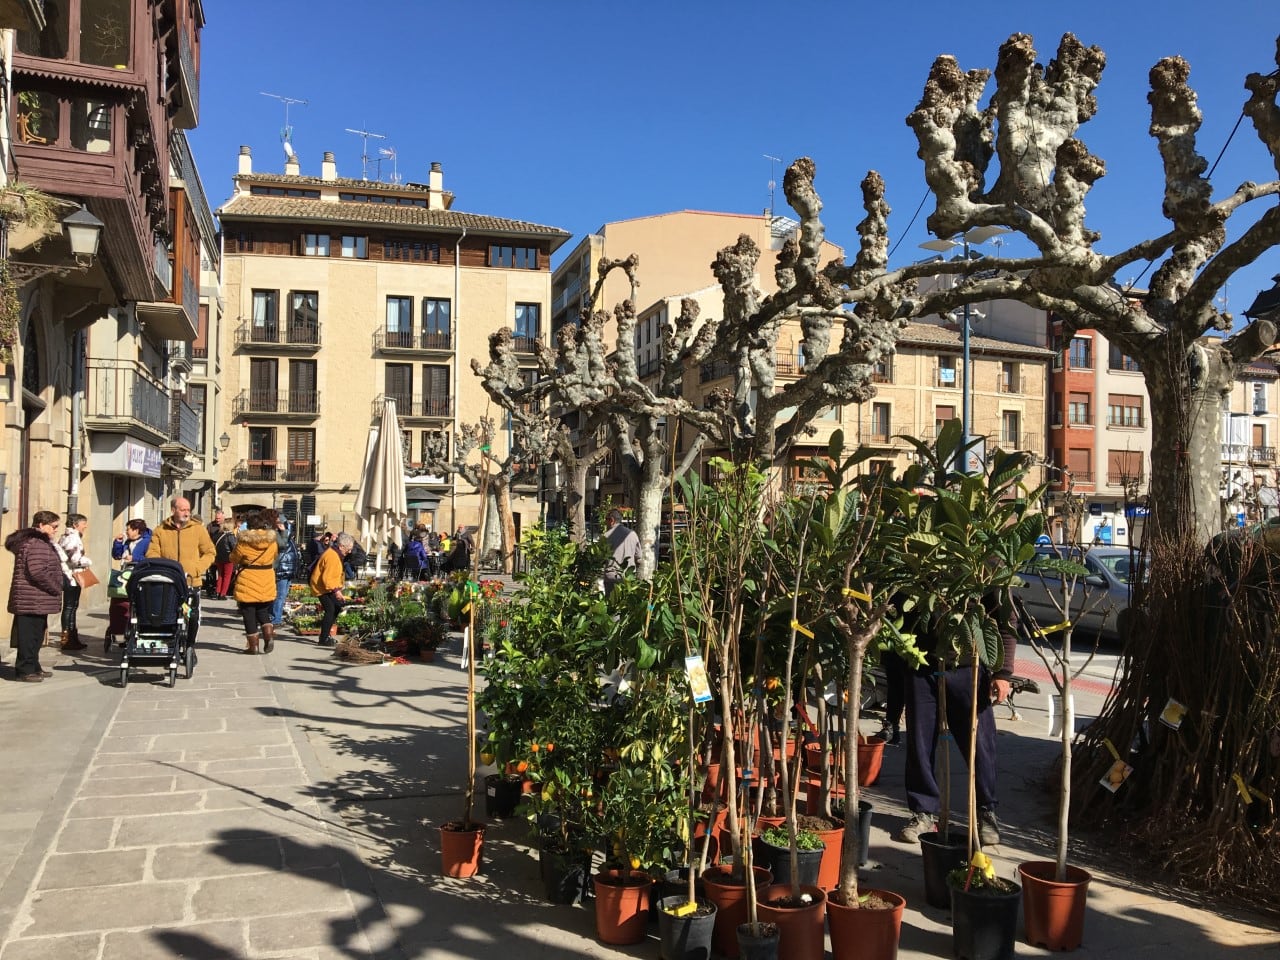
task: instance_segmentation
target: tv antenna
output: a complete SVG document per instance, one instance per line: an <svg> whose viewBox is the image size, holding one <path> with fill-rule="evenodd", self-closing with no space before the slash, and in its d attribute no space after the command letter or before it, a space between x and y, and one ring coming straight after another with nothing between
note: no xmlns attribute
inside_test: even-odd
<svg viewBox="0 0 1280 960"><path fill-rule="evenodd" d="M762 156L770 162L771 167L770 180L768 181L769 197L769 215L772 220L775 207L776 173L776 165L781 162L781 158L766 154Z"/></svg>
<svg viewBox="0 0 1280 960"><path fill-rule="evenodd" d="M260 94L281 101L284 105L284 125L281 129L280 136L283 148L287 158L293 160L296 156L292 143L292 135L293 129L289 123L289 109L291 105L307 105L308 101L304 99L293 98L266 92L260 92Z"/></svg>
<svg viewBox="0 0 1280 960"><path fill-rule="evenodd" d="M399 184L402 176L398 174L397 157L397 152L395 147L378 148L378 149L379 156L375 161L378 165L378 179L381 180L381 164L384 159L389 159L393 165L393 171L390 177L391 184Z"/></svg>
<svg viewBox="0 0 1280 960"><path fill-rule="evenodd" d="M367 169L370 159L367 151L368 147L368 139L372 138L385 140L386 136L361 129L345 128L346 132L361 136L362 140L362 180L367 180Z"/></svg>

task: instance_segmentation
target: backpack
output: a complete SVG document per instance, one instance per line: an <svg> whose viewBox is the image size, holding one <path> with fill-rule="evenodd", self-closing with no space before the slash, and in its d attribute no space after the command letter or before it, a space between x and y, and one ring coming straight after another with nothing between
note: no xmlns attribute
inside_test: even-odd
<svg viewBox="0 0 1280 960"><path fill-rule="evenodd" d="M295 540L290 538L286 547L277 560L276 573L276 578L292 580L298 576L302 561L301 553Z"/></svg>

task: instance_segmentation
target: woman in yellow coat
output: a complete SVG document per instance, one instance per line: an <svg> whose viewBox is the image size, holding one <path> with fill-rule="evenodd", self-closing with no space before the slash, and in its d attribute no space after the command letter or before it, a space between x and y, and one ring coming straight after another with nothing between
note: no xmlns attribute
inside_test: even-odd
<svg viewBox="0 0 1280 960"><path fill-rule="evenodd" d="M278 551L276 532L263 514L256 511L247 518L246 529L239 533L230 560L236 571L233 592L243 619L247 645L243 652L257 655L260 632L265 640L265 653L271 653L274 645L273 609L277 594L274 567Z"/></svg>
<svg viewBox="0 0 1280 960"><path fill-rule="evenodd" d="M323 611L323 616L318 644L322 646L334 646L336 642L332 635L340 608L345 599L342 589L344 582L343 560L351 551L354 545L354 537L344 532L339 534L330 548L323 551L312 569L309 582L312 591L318 598Z"/></svg>

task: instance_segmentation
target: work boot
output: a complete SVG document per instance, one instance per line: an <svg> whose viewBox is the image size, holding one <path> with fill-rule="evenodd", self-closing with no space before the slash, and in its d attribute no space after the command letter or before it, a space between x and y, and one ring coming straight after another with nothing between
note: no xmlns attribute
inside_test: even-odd
<svg viewBox="0 0 1280 960"><path fill-rule="evenodd" d="M63 632L62 650L77 651L86 649L87 645L80 641L77 628L73 628Z"/></svg>
<svg viewBox="0 0 1280 960"><path fill-rule="evenodd" d="M52 634L46 632L44 646L51 647L60 647L66 644L69 636L69 631L63 630L58 639L55 639Z"/></svg>
<svg viewBox="0 0 1280 960"><path fill-rule="evenodd" d="M275 628L274 624L269 623L262 625L262 633L265 643L263 652L266 654L272 653L274 648L274 639Z"/></svg>
<svg viewBox="0 0 1280 960"><path fill-rule="evenodd" d="M901 742L901 735L899 726L887 721L883 723L880 731L875 734L873 739L877 739L885 741L888 746L899 746Z"/></svg>
<svg viewBox="0 0 1280 960"><path fill-rule="evenodd" d="M896 842L916 844L922 834L936 832L938 828L938 820L937 815L925 812L914 812L910 820L892 836Z"/></svg>
<svg viewBox="0 0 1280 960"><path fill-rule="evenodd" d="M258 649L259 635L255 633L246 635L247 645L243 653L251 655L258 655Z"/></svg>
<svg viewBox="0 0 1280 960"><path fill-rule="evenodd" d="M984 808L978 811L978 834L981 845L985 847L999 844L1001 839L998 820L995 812L992 808Z"/></svg>

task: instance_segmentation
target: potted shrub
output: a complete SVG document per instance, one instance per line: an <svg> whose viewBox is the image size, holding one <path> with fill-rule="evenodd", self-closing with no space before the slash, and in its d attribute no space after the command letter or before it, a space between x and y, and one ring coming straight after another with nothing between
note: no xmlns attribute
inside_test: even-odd
<svg viewBox="0 0 1280 960"><path fill-rule="evenodd" d="M1072 682L1092 658L1092 652L1078 669L1072 663L1074 624L1099 604L1106 591L1090 596L1091 589L1100 585L1086 580L1085 591L1076 608L1071 605L1081 578L1089 574L1082 562L1088 551L1086 547L1077 559L1056 554L1038 556L1036 564L1028 571L1028 578L1051 571L1056 575L1057 592L1049 591L1049 596L1059 614L1059 622L1043 631L1019 600L1014 598L1024 636L1047 668L1060 704L1058 724L1061 752L1057 820L1057 838L1054 861L1027 861L1017 867L1022 881L1024 930L1028 943L1052 950L1076 950L1083 940L1087 894L1091 876L1085 869L1068 864L1072 763L1072 747L1075 735ZM1066 503L1079 503L1071 495L1069 480Z"/></svg>

